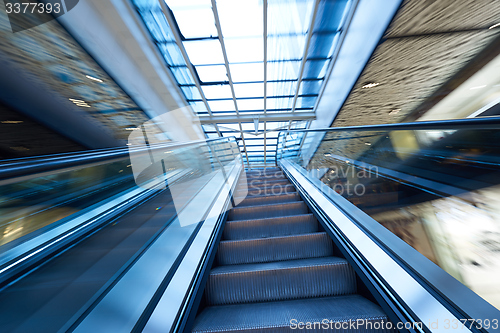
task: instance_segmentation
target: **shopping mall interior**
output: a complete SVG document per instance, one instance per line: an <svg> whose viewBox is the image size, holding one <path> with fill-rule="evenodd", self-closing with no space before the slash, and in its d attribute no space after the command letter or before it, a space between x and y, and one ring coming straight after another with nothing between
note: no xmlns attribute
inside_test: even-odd
<svg viewBox="0 0 500 333"><path fill-rule="evenodd" d="M500 333L500 6L499 0L44 0L27 3L17 0L0 1L0 332L125 332L329 332L459 332Z"/></svg>

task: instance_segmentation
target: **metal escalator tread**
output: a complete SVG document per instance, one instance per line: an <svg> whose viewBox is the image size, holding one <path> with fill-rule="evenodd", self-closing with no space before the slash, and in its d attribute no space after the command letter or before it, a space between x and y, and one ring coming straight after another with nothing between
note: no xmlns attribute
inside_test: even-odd
<svg viewBox="0 0 500 333"><path fill-rule="evenodd" d="M300 196L296 193L291 193L289 194L284 194L268 196L259 196L249 197L242 201L237 207L249 206L262 205L279 203L295 201L300 201Z"/></svg>
<svg viewBox="0 0 500 333"><path fill-rule="evenodd" d="M303 201L296 201L298 202L283 203L264 205L253 206L247 207L237 207L230 210L228 216L228 220L242 220L252 218L259 218L274 217L287 216L299 214L304 214L308 213L307 207Z"/></svg>
<svg viewBox="0 0 500 333"><path fill-rule="evenodd" d="M249 187L253 186L258 187L276 186L287 185L291 183L285 178L281 179L272 179L256 180L252 180L248 181L248 185Z"/></svg>
<svg viewBox="0 0 500 333"><path fill-rule="evenodd" d="M255 239L237 240L226 240L220 242L217 254L217 261L219 265L231 265L289 260L331 256L333 255L333 245L328 235L324 232L317 232L315 233Z"/></svg>
<svg viewBox="0 0 500 333"><path fill-rule="evenodd" d="M296 192L295 188L284 176L270 180L267 184L251 188L252 180L260 179L258 184L263 184L261 178L282 173L278 168L264 172L254 172L247 174L248 194L240 186L235 193L235 199L247 195L240 204L229 211L223 234L216 256L216 263L209 274L204 292L205 307L194 320L193 332L293 332L291 319L295 319L299 322L320 322L325 319L329 322L338 323L360 320L382 323L389 320L379 306L357 294L356 275L347 260L333 256L334 250L333 242L325 232L320 232L318 222ZM371 327L340 328L335 325L307 330L314 332L393 332L389 330Z"/></svg>
<svg viewBox="0 0 500 333"><path fill-rule="evenodd" d="M354 271L344 258L323 257L315 258L251 264L219 266L210 272L205 291L207 304L213 305L269 301L350 294L356 292L356 283Z"/></svg>
<svg viewBox="0 0 500 333"><path fill-rule="evenodd" d="M303 214L281 217L243 220L226 222L226 225L223 232L223 238L228 240L249 239L284 236L296 234L304 234L314 232L318 230L318 222L312 214Z"/></svg>
<svg viewBox="0 0 500 333"><path fill-rule="evenodd" d="M240 333L247 332L293 332L291 325L293 319L305 323L309 322L313 323L325 320L334 322L346 322L359 320L366 320L372 322L387 322L388 318L377 305L358 295L328 297L268 302L213 306L205 309L196 319L192 332L201 333L224 332L236 332ZM370 329L367 324L365 329L358 327L354 329L310 329L297 331L318 332L373 332L386 332L390 330Z"/></svg>
<svg viewBox="0 0 500 333"><path fill-rule="evenodd" d="M257 195L273 195L286 194L296 192L296 189L290 184L287 185L276 187L269 186L265 187L260 187L252 188L250 185L247 189L237 188L235 192L236 197L244 195L252 196Z"/></svg>

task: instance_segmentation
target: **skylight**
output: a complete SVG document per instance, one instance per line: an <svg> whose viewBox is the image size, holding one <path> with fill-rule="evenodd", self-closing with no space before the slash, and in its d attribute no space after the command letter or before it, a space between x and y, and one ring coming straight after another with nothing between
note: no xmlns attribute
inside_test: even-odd
<svg viewBox="0 0 500 333"><path fill-rule="evenodd" d="M162 8L157 0L132 0L164 57L195 115L204 116L211 115L214 120L214 124L202 126L206 135L211 138L215 135L236 136L245 159L250 167L273 162L276 146L277 130L307 128L309 121L295 120L295 114L313 111L328 69L351 0L297 0L293 1L273 0L165 0L166 6ZM290 121L273 121L279 114L289 114ZM254 117L259 117L258 132L256 136ZM249 144L252 148L245 151L243 147ZM217 121L217 117L224 117L224 121ZM183 49L188 59L182 56Z"/></svg>

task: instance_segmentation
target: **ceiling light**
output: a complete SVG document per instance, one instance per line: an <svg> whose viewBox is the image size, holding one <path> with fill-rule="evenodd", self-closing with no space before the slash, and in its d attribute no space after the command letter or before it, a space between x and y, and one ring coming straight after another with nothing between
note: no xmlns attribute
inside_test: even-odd
<svg viewBox="0 0 500 333"><path fill-rule="evenodd" d="M135 130L139 130L141 128L126 128L126 130L131 131Z"/></svg>
<svg viewBox="0 0 500 333"><path fill-rule="evenodd" d="M390 111L389 114L392 115L397 114L402 110L400 109L394 109Z"/></svg>
<svg viewBox="0 0 500 333"><path fill-rule="evenodd" d="M375 87L381 84L379 83L375 83L371 82L373 83L368 83L361 87L364 88L370 88Z"/></svg>
<svg viewBox="0 0 500 333"><path fill-rule="evenodd" d="M87 75L86 76L87 78L101 83L103 82L103 80Z"/></svg>
<svg viewBox="0 0 500 333"><path fill-rule="evenodd" d="M498 24L493 25L490 27L489 28L489 29L493 29L500 26L500 23L496 23Z"/></svg>
<svg viewBox="0 0 500 333"><path fill-rule="evenodd" d="M480 89L485 87L488 85L480 85L482 86L478 86L470 88L470 90Z"/></svg>
<svg viewBox="0 0 500 333"><path fill-rule="evenodd" d="M85 103L85 101L76 99L69 98L69 100L75 103L81 102L79 103Z"/></svg>
<svg viewBox="0 0 500 333"><path fill-rule="evenodd" d="M16 124L23 123L23 121L18 121L8 120L4 120L6 121L2 121L1 123L6 124Z"/></svg>
<svg viewBox="0 0 500 333"><path fill-rule="evenodd" d="M370 146L372 144L370 143L366 143L364 144Z"/></svg>

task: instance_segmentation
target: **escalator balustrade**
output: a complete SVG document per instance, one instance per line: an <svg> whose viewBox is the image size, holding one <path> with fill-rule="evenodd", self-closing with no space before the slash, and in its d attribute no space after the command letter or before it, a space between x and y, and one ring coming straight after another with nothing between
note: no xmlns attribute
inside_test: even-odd
<svg viewBox="0 0 500 333"><path fill-rule="evenodd" d="M319 331L331 330L352 331L352 326L343 323L358 322L362 326L356 326L355 332L378 332L386 331L374 323L388 322L388 318L380 307L357 293L357 285L355 271L344 258L334 256L335 250L333 241L320 227L318 222L281 170L276 167L247 172L248 194L240 204L229 212L214 264L209 274L204 293L203 308L195 319L192 332L282 332L300 328L300 323L328 323L313 327ZM234 194L236 198L241 197L244 193L241 179Z"/></svg>

